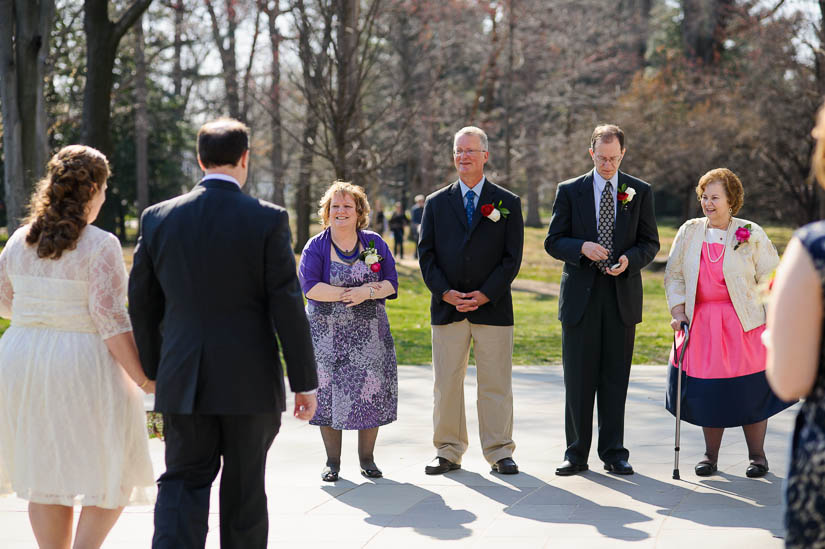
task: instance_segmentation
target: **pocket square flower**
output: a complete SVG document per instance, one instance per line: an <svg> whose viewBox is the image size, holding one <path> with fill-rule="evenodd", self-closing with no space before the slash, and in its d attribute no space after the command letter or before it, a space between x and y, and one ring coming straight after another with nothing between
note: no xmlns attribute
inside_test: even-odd
<svg viewBox="0 0 825 549"><path fill-rule="evenodd" d="M617 189L617 200L621 203L623 207L627 207L628 205L633 199L635 197L636 191L634 188L628 188L626 183Z"/></svg>
<svg viewBox="0 0 825 549"><path fill-rule="evenodd" d="M735 233L735 236L737 240L737 244L734 246L734 250L736 250L743 244L748 243L751 235L751 225L750 223L738 228Z"/></svg>
<svg viewBox="0 0 825 549"><path fill-rule="evenodd" d="M368 266L369 266L372 272L379 272L381 269L380 263L384 259L377 252L374 239L369 241L369 246L362 251L359 258Z"/></svg>
<svg viewBox="0 0 825 549"><path fill-rule="evenodd" d="M500 200L497 207L492 203L482 205L480 209L482 215L494 222L496 222L502 217L507 218L510 212L507 208L502 207L502 201Z"/></svg>

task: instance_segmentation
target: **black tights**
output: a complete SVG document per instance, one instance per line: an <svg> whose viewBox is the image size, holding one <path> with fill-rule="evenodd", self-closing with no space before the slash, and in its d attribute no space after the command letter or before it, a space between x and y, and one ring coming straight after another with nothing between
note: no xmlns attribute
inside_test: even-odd
<svg viewBox="0 0 825 549"><path fill-rule="evenodd" d="M742 426L748 448L749 455L749 459L757 463L764 464L768 464L764 450L764 442L767 426L767 419L760 422ZM706 446L705 456L708 460L714 463L717 461L722 439L724 428L716 428L702 427Z"/></svg>
<svg viewBox="0 0 825 549"><path fill-rule="evenodd" d="M373 469L377 468L374 461L374 450L378 432L378 427L358 431L358 450L360 467ZM327 456L327 465L340 467L342 442L342 431L326 426L321 426L320 429Z"/></svg>

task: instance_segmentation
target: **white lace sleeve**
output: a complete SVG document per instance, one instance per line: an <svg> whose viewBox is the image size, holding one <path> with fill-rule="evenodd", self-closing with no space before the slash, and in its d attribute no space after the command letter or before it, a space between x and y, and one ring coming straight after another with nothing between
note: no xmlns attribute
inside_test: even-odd
<svg viewBox="0 0 825 549"><path fill-rule="evenodd" d="M128 277L123 259L120 243L114 235L109 235L95 250L90 260L89 283L89 309L91 317L99 333L104 340L121 333L128 332L132 329L126 306L127 285Z"/></svg>
<svg viewBox="0 0 825 549"><path fill-rule="evenodd" d="M0 316L7 318L11 318L13 295L13 288L8 271L8 262L10 254L9 241L6 246L0 254Z"/></svg>

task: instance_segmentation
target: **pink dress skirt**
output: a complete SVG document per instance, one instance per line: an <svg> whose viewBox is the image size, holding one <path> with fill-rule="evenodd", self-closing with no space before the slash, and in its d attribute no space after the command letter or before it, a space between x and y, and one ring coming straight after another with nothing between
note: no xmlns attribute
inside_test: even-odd
<svg viewBox="0 0 825 549"><path fill-rule="evenodd" d="M708 244L703 244L693 317L689 330L689 341L683 360L681 418L690 423L707 427L732 427L759 422L794 404L781 401L770 389L765 376L766 350L760 338L765 329L764 324L745 333L730 298L723 274L723 259L713 263L708 256ZM675 415L677 361L684 342L682 331L676 335L677 354L671 348L666 407ZM723 243L709 244L712 258L720 257L726 252Z"/></svg>

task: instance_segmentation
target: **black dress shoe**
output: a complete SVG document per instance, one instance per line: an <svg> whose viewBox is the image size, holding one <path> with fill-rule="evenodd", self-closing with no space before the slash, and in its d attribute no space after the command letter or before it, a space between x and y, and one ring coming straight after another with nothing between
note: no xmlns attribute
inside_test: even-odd
<svg viewBox="0 0 825 549"><path fill-rule="evenodd" d="M627 460L620 459L614 462L605 464L604 467L605 470L612 473L622 475L630 475L634 473L633 467L629 464Z"/></svg>
<svg viewBox="0 0 825 549"><path fill-rule="evenodd" d="M769 469L768 465L755 462L751 462L746 471L746 476L749 478L757 478L765 476Z"/></svg>
<svg viewBox="0 0 825 549"><path fill-rule="evenodd" d="M461 468L460 464L453 463L445 458L440 457L436 457L429 465L425 466L425 473L429 475L434 475L443 474L449 471L456 470Z"/></svg>
<svg viewBox="0 0 825 549"><path fill-rule="evenodd" d="M326 465L322 471L321 477L323 481L328 482L335 482L339 480L340 465Z"/></svg>
<svg viewBox="0 0 825 549"><path fill-rule="evenodd" d="M517 465L512 458L508 457L506 458L502 458L492 465L492 471L502 474L517 474L519 471Z"/></svg>
<svg viewBox="0 0 825 549"><path fill-rule="evenodd" d="M377 468L376 464L372 464L366 467L362 466L360 469L362 475L368 478L382 478L383 474L381 470Z"/></svg>
<svg viewBox="0 0 825 549"><path fill-rule="evenodd" d="M566 460L555 470L555 474L561 476L569 476L581 472L588 470L588 464L580 464L574 463L568 460Z"/></svg>
<svg viewBox="0 0 825 549"><path fill-rule="evenodd" d="M705 477L710 476L717 471L717 462L711 462L706 459L697 463L695 467L695 475Z"/></svg>

